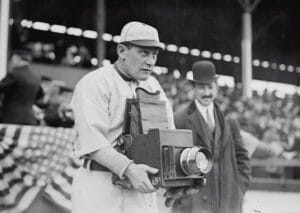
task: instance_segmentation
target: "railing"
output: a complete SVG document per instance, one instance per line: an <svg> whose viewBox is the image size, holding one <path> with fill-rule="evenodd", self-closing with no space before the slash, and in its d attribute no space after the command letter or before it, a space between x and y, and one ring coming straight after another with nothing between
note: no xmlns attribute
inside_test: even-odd
<svg viewBox="0 0 300 213"><path fill-rule="evenodd" d="M300 192L300 179L295 179L291 177L290 172L293 168L296 169L296 168L300 169L300 160L288 160L276 158L272 158L270 159L252 159L251 162L252 169L274 167L279 167L283 168L283 171L281 176L277 178L271 177L255 177L255 175L252 179L251 189L260 190L277 191Z"/></svg>

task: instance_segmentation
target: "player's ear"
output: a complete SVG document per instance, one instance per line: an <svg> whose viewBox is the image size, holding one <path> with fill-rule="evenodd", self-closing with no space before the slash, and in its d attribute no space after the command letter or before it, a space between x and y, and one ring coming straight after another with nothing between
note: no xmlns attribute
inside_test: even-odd
<svg viewBox="0 0 300 213"><path fill-rule="evenodd" d="M121 58L123 61L125 59L126 51L127 53L128 47L126 45L122 44L118 44L117 47L117 53L120 59Z"/></svg>

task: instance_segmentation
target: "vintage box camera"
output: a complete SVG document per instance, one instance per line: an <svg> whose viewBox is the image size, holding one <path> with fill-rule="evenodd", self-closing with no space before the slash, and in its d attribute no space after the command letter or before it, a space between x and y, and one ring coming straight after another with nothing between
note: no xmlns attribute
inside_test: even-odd
<svg viewBox="0 0 300 213"><path fill-rule="evenodd" d="M132 136L132 143L126 147L126 155L136 163L143 163L155 168L159 169L159 174L150 177L153 185L157 187L168 187L189 186L198 180L205 179L207 173L212 169L212 159L209 150L203 147L198 146L194 146L192 130L167 129L167 115L165 102L157 99L159 93L149 93L141 89L137 91L138 99L128 99L126 107L124 133Z"/></svg>
<svg viewBox="0 0 300 213"><path fill-rule="evenodd" d="M212 166L211 156L209 151L203 147L195 146L193 144L192 132L189 130L179 130L157 129L149 130L148 134L138 135L134 137L132 145L128 148L127 153L128 157L136 163L143 163L155 168L159 169L159 173L151 177L152 184L155 186L166 187L189 186L199 179L204 179L206 174L211 170Z"/></svg>

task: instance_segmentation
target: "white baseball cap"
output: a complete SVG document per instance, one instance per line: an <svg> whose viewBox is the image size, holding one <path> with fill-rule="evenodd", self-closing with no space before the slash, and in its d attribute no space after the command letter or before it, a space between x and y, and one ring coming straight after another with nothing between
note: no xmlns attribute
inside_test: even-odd
<svg viewBox="0 0 300 213"><path fill-rule="evenodd" d="M160 43L157 29L149 25L139 22L133 21L135 22L130 22L128 23L122 28L120 38L120 43L127 42L131 43L138 46L151 47L157 47L161 49L165 48L164 47L162 43Z"/></svg>

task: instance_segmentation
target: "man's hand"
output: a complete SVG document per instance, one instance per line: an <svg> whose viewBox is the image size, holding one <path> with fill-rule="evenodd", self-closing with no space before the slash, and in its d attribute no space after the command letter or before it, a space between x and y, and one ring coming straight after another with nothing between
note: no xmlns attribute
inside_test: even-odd
<svg viewBox="0 0 300 213"><path fill-rule="evenodd" d="M167 189L168 190L164 193L164 197L166 198L165 202L165 206L170 207L174 204L174 202L188 196L193 195L199 192L201 188L205 185L206 181L205 179L201 179L191 186L185 187L175 187Z"/></svg>
<svg viewBox="0 0 300 213"><path fill-rule="evenodd" d="M148 174L156 174L158 171L158 169L142 164L137 164L133 163L129 165L125 172L125 176L127 176L134 189L135 189L142 193L150 193L155 191L157 190L151 183Z"/></svg>

